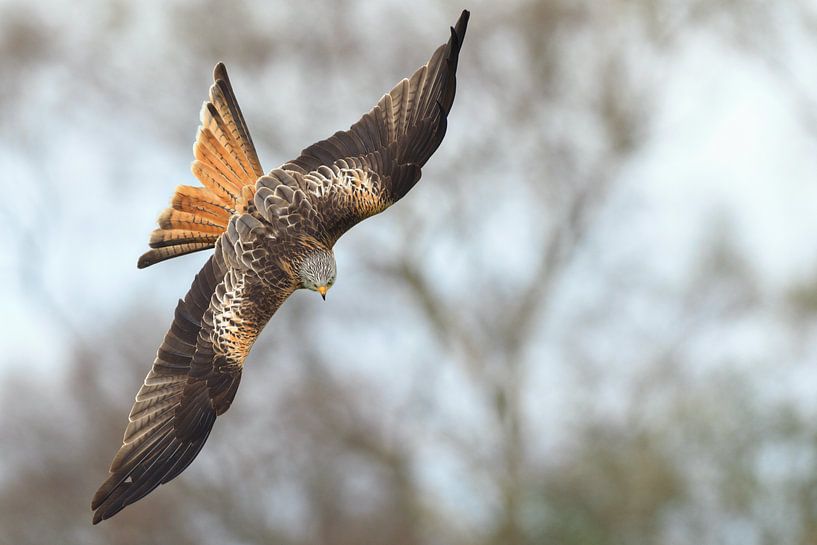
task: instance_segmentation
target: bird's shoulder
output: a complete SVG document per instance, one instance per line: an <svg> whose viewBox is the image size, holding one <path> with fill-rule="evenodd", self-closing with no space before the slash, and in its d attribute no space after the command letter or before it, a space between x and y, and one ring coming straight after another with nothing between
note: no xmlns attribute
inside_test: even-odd
<svg viewBox="0 0 817 545"><path fill-rule="evenodd" d="M332 247L340 234L362 219L376 214L388 208L394 201L386 186L388 179L371 162L372 157L347 157L308 171L291 164L272 171L257 181L254 203L256 209L273 228L284 235L293 233L301 237L314 237L326 246Z"/></svg>

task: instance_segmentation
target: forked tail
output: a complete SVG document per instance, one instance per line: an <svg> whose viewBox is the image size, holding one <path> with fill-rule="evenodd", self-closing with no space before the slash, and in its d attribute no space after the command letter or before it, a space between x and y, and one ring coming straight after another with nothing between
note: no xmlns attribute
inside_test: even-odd
<svg viewBox="0 0 817 545"><path fill-rule="evenodd" d="M169 207L160 214L157 228L151 234L149 244L152 249L139 258L138 267L143 268L167 259L213 247L220 234L225 231L232 214L241 213L253 197L256 181L263 173L249 132L233 91L224 65L220 63L214 68L214 84L210 87L209 100L203 104L200 116L201 122L193 149L195 158L190 169L204 187L178 186Z"/></svg>

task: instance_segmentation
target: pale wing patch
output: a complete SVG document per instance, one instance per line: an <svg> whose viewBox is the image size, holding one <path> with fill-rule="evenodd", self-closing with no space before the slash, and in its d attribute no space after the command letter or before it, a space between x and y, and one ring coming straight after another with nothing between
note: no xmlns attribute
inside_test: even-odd
<svg viewBox="0 0 817 545"><path fill-rule="evenodd" d="M214 293L211 306L213 310L211 319L213 324L211 342L215 353L224 356L231 365L242 366L263 325L256 311L257 305L250 300L246 289L247 273L232 268L225 276L224 280L218 287Z"/></svg>
<svg viewBox="0 0 817 545"><path fill-rule="evenodd" d="M386 209L392 203L383 199L384 191L381 177L354 158L336 161L332 166L322 166L316 170L304 176L307 192L318 199L332 199L332 206L337 211L346 208L349 215L358 218L365 218L376 214Z"/></svg>

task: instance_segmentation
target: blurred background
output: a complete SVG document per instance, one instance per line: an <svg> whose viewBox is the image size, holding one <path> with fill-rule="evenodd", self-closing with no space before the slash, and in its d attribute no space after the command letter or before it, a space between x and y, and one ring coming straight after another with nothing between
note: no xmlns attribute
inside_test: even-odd
<svg viewBox="0 0 817 545"><path fill-rule="evenodd" d="M0 301L0 543L5 544L497 544L815 544L817 535L817 3L749 0L572 0L332 2L0 0ZM176 184L196 183L189 170L198 115L216 61L224 60L266 170L295 157L303 147L353 123L395 83L426 61L465 7L472 11L447 138L424 170L424 179L399 205L353 229L336 247L340 278L324 304L314 293L296 293L275 316L250 355L237 401L218 423L201 455L182 476L98 527L91 527L89 503L121 441L131 403L171 319L173 309L207 256L195 254L139 271L135 263Z"/></svg>

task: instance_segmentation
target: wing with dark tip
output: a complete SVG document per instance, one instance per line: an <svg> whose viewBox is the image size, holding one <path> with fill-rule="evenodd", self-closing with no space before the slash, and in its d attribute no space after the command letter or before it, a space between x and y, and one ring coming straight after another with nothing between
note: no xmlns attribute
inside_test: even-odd
<svg viewBox="0 0 817 545"><path fill-rule="evenodd" d="M196 277L186 297L178 304L172 325L159 349L153 365L136 397L121 446L111 464L109 477L101 486L92 500L95 524L114 515L128 505L142 498L158 486L176 477L193 461L206 441L216 418L230 407L239 384L244 361L261 329L278 307L292 292L289 278L279 278L280 289L270 289L268 282L262 283L252 270L234 266L236 256L235 249L242 246L229 238L230 234L247 235L246 229L240 225L219 240L215 252ZM222 251L222 245L229 246L229 251Z"/></svg>
<svg viewBox="0 0 817 545"><path fill-rule="evenodd" d="M323 218L323 229L327 232L332 243L355 223L383 210L404 196L420 178L421 168L440 145L445 134L447 117L451 109L455 94L458 57L467 27L470 12L464 10L451 32L450 39L433 53L429 61L408 78L401 81L349 130L340 132L303 150L298 158L282 166L281 170L294 172L301 176L313 177L310 194Z"/></svg>

